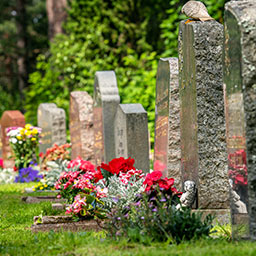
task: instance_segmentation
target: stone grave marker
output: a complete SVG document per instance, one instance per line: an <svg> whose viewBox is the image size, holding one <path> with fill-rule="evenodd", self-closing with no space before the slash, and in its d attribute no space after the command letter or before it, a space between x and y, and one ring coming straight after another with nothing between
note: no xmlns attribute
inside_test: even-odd
<svg viewBox="0 0 256 256"><path fill-rule="evenodd" d="M115 151L114 128L114 121L117 108L120 102L120 98L118 90L116 77L114 71L97 71L95 75L94 92L94 106L93 110L94 136L94 144L95 162L96 166L101 164L103 162L108 162L115 158Z"/></svg>
<svg viewBox="0 0 256 256"><path fill-rule="evenodd" d="M116 115L115 122L115 133L116 153L116 157L122 157L126 158L130 157L135 160L134 168L142 170L145 172L149 172L149 158L148 127L148 122L147 113L141 104L119 104Z"/></svg>
<svg viewBox="0 0 256 256"><path fill-rule="evenodd" d="M178 66L178 58L160 58L158 65L157 79L156 86L156 103L155 112L156 116L155 129L154 161L154 170L159 170L163 172L164 176L173 177L175 180L175 184L177 188L181 189L180 156L180 125L179 127L180 119L180 110L179 89Z"/></svg>
<svg viewBox="0 0 256 256"><path fill-rule="evenodd" d="M75 91L70 93L70 123L69 123L71 142L72 145L71 150L71 158L74 159L79 156L83 159L89 161L94 162L94 142L93 119L93 100L91 96L87 92L83 91Z"/></svg>
<svg viewBox="0 0 256 256"><path fill-rule="evenodd" d="M25 118L23 114L20 111L16 110L12 110L10 111L5 111L2 116L1 119L0 123L1 127L1 133L2 155L4 162L4 167L6 168L10 168L14 167L14 160L9 158L12 156L12 152L7 135L6 134L6 129L9 127L24 127L25 125Z"/></svg>
<svg viewBox="0 0 256 256"><path fill-rule="evenodd" d="M51 147L55 144L61 145L66 143L66 117L64 109L59 108L53 103L43 103L39 105L37 115L38 126L42 128L42 136L41 143L39 146L39 151L45 153L47 149Z"/></svg>
<svg viewBox="0 0 256 256"><path fill-rule="evenodd" d="M223 26L214 20L205 22L195 21L185 24L185 21L181 21L179 31L179 81L181 105L180 123L181 141L181 169L183 182L190 179L196 183L197 191L197 201L195 207L210 210L218 216L218 212L229 214L229 186L226 172L227 166L226 156L225 125L223 94L223 77L222 66L223 44Z"/></svg>
<svg viewBox="0 0 256 256"><path fill-rule="evenodd" d="M230 2L225 5L225 27L224 60L224 81L225 103L226 125L228 161L228 173L230 184L232 227L232 233L234 238L247 238L250 236L254 241L256 238L256 189L255 185L256 175L256 74L256 1L236 1Z"/></svg>

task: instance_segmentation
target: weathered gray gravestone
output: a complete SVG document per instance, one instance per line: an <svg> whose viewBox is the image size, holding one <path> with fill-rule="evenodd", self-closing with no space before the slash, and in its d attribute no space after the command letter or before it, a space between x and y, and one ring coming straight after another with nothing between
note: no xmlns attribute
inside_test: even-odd
<svg viewBox="0 0 256 256"><path fill-rule="evenodd" d="M87 92L83 91L75 91L70 93L70 120L69 124L72 148L71 149L71 158L74 159L79 156L85 160L94 162L94 142L93 119L93 100L91 96Z"/></svg>
<svg viewBox="0 0 256 256"><path fill-rule="evenodd" d="M66 117L64 109L59 108L53 103L43 103L39 105L37 114L37 118L38 126L42 128L42 136L41 143L39 146L40 153L41 152L45 153L47 149L51 147L55 144L61 145L66 143Z"/></svg>
<svg viewBox="0 0 256 256"><path fill-rule="evenodd" d="M180 124L181 134L181 168L183 181L188 180L192 180L196 182L198 191L197 202L197 206L202 209L212 209L217 215L219 209L223 215L223 209L229 209L229 188L226 170L227 166L226 162L225 122L224 114L223 91L222 53L223 49L223 26L213 20L204 22L194 21L187 24L183 20L180 24L179 35L179 79L181 106ZM226 210L227 216L230 211Z"/></svg>
<svg viewBox="0 0 256 256"><path fill-rule="evenodd" d="M145 172L149 172L149 158L148 127L148 122L147 113L141 104L119 104L116 115L115 120L115 133L116 153L116 157L122 157L126 158L130 157L135 160L134 168L142 170Z"/></svg>
<svg viewBox="0 0 256 256"><path fill-rule="evenodd" d="M114 71L97 71L95 75L94 92L94 106L93 110L94 130L94 141L95 163L96 165L100 165L102 161L108 162L115 158L115 151L114 128L114 120L117 108L120 101L120 97L118 91L116 76Z"/></svg>
<svg viewBox="0 0 256 256"><path fill-rule="evenodd" d="M181 183L180 160L181 156L180 149L180 108L179 89L178 66L178 58L160 58L158 65L157 79L156 86L156 105L155 112L156 116L155 129L154 161L154 170L159 170L163 172L164 176L173 177L175 180L175 184L177 188L181 189Z"/></svg>
<svg viewBox="0 0 256 256"><path fill-rule="evenodd" d="M249 225L251 239L256 240L256 156L256 59L256 2L252 0L250 1L236 1L230 2L225 5L225 35L224 78L225 104L226 115L227 143L229 171L228 172L231 185L231 200L232 226L232 233L235 238L245 238L249 236L248 223Z"/></svg>

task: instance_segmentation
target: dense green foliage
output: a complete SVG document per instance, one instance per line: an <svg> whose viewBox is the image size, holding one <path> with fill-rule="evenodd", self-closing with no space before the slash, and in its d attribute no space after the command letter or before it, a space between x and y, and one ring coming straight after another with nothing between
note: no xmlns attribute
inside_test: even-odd
<svg viewBox="0 0 256 256"><path fill-rule="evenodd" d="M47 27L47 22L45 6L45 0L29 0L23 1L25 4L25 19L24 21L26 29L26 34L27 48L21 50L18 46L19 35L17 25L20 21L17 2L16 0L1 0L0 3L0 103L0 117L5 110L20 109L20 110L24 108L24 102L22 102L21 92L19 87L18 76L18 58L26 53L27 57L26 65L27 67L27 72L30 73L34 71L36 59L37 55L48 48Z"/></svg>
<svg viewBox="0 0 256 256"><path fill-rule="evenodd" d="M122 103L141 103L148 112L151 141L153 142L154 131L155 89L157 62L160 57L177 56L177 46L178 22L186 17L180 14L180 10L185 1L173 0L169 2L160 0L155 1L137 0L126 1L118 0L113 1L97 0L77 0L69 2L68 19L65 25L66 34L57 36L50 47L49 53L38 58L37 69L30 77L31 86L27 92L26 107L26 117L29 122L36 123L36 114L37 106L43 102L55 102L59 107L63 107L68 114L70 92L74 90L85 90L93 95L94 72L101 70L114 70L117 76L119 91ZM207 0L205 2L214 18L221 19L224 0L219 1Z"/></svg>
<svg viewBox="0 0 256 256"><path fill-rule="evenodd" d="M55 215L60 213L51 211L50 203L30 204L26 204L20 200L21 197L26 195L21 193L24 188L34 184L16 184L12 185L0 185L0 255L19 255L24 256L35 255L92 255L103 255L116 256L120 255L133 256L139 255L154 256L154 255L161 256L171 255L184 256L196 256L201 255L208 256L223 255L221 256L236 255L252 256L256 254L256 244L248 241L230 243L220 239L210 239L189 243L182 243L179 245L170 245L167 243L152 243L148 246L136 243L129 243L125 240L116 242L105 239L104 233L80 232L75 233L67 232L61 232L57 233L51 232L47 232L31 233L30 228L33 222L33 216L38 215L42 212L43 215Z"/></svg>
<svg viewBox="0 0 256 256"><path fill-rule="evenodd" d="M194 239L194 240L209 236L213 226L212 223L214 216L208 215L202 220L202 214L198 212L191 212L191 209L185 207L181 210L177 210L176 207L179 200L178 199L177 195L173 195L169 192L165 191L155 190L146 194L145 194L139 198L136 203L130 203L129 206L123 207L113 207L111 212L109 215L109 220L106 224L109 236L118 240L124 237L133 242L140 242L147 244L158 241L159 242L176 243L178 244L182 242Z"/></svg>

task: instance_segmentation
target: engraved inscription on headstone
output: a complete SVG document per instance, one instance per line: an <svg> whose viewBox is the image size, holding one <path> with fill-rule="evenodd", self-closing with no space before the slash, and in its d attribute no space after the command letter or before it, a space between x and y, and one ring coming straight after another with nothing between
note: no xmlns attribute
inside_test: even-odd
<svg viewBox="0 0 256 256"><path fill-rule="evenodd" d="M116 153L116 157L122 157L126 158L130 157L135 160L134 166L138 169L142 170L145 172L149 172L149 150L148 145L148 122L147 113L141 104L119 104L116 115L115 122L115 133Z"/></svg>
<svg viewBox="0 0 256 256"><path fill-rule="evenodd" d="M178 70L178 58L162 58L159 60L156 86L156 108L155 137L154 160L154 170L158 170L163 172L164 176L169 176L174 178L176 187L181 187L180 158L180 133L179 128L180 110L179 93Z"/></svg>
<svg viewBox="0 0 256 256"><path fill-rule="evenodd" d="M13 110L11 111L5 111L2 116L1 119L0 123L1 127L1 133L2 155L4 162L4 167L6 168L10 168L14 167L14 160L9 158L12 156L12 152L7 135L6 136L6 131L8 127L24 127L25 125L25 118L23 114L19 111L17 110Z"/></svg>
<svg viewBox="0 0 256 256"><path fill-rule="evenodd" d="M71 154L71 158L74 159L79 156L85 160L94 162L94 142L93 119L93 100L91 96L87 92L83 91L74 91L76 92L71 92L70 97L70 124L69 122L71 140L72 148Z"/></svg>
<svg viewBox="0 0 256 256"><path fill-rule="evenodd" d="M66 143L66 117L64 109L59 108L53 103L43 103L39 105L37 114L38 126L42 128L42 132L41 137L42 135L41 143L39 146L39 151L45 153L47 149L48 148L52 147L53 144L61 145Z"/></svg>
<svg viewBox="0 0 256 256"><path fill-rule="evenodd" d="M248 0L250 1L236 1L230 2L225 5L225 18L224 69L224 81L225 103L228 162L228 173L230 184L232 227L232 234L234 238L248 238L250 228L250 236L254 241L256 238L256 223L255 219L256 215L256 190L255 186L256 168L256 138L256 78L255 74L256 66L256 60L255 56L256 48L255 38L256 32L256 1Z"/></svg>
<svg viewBox="0 0 256 256"><path fill-rule="evenodd" d="M180 123L181 141L181 168L183 181L192 180L196 183L198 190L197 206L203 209L229 209L229 186L226 171L227 167L226 160L225 125L223 95L223 79L222 64L223 42L223 26L214 20L205 22L195 21L185 24L185 20L180 23L179 38L179 81L181 105Z"/></svg>
<svg viewBox="0 0 256 256"><path fill-rule="evenodd" d="M94 92L94 97L93 120L94 126L94 144L95 164L99 165L103 162L108 162L115 158L115 152L114 129L114 120L118 104L120 103L120 97L118 91L116 76L114 71L97 71L95 75Z"/></svg>

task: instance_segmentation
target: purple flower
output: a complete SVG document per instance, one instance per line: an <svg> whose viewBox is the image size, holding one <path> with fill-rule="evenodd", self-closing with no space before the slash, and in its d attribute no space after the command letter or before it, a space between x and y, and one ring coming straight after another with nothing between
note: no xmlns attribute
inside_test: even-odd
<svg viewBox="0 0 256 256"><path fill-rule="evenodd" d="M160 201L161 202L166 202L166 199L165 198L161 198Z"/></svg>
<svg viewBox="0 0 256 256"><path fill-rule="evenodd" d="M27 168L23 168L19 170L19 174L15 179L16 184L17 182L26 183L24 182L38 181L44 177L41 174L40 176L38 171L33 169L30 167Z"/></svg>
<svg viewBox="0 0 256 256"><path fill-rule="evenodd" d="M141 218L143 221L145 219L143 215Z"/></svg>
<svg viewBox="0 0 256 256"><path fill-rule="evenodd" d="M152 212L157 212L157 208L153 208L155 209L152 209Z"/></svg>
<svg viewBox="0 0 256 256"><path fill-rule="evenodd" d="M112 200L116 203L120 200L116 197L113 197Z"/></svg>
<svg viewBox="0 0 256 256"><path fill-rule="evenodd" d="M121 218L119 217L117 217L117 220L121 220Z"/></svg>

